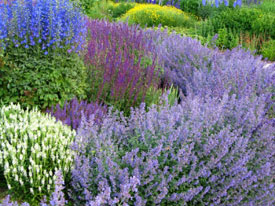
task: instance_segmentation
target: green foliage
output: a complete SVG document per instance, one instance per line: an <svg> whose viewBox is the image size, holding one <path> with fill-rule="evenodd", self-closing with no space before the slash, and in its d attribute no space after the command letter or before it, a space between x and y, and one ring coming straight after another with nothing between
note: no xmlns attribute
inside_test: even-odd
<svg viewBox="0 0 275 206"><path fill-rule="evenodd" d="M211 26L216 34L221 28L225 28L233 30L236 32L240 33L242 31L247 31L251 33L252 34L260 34L264 36L271 36L275 35L274 31L275 23L275 19L274 15L268 14L263 13L261 10L253 8L238 8L234 9L229 9L220 13L217 14L212 18L208 21L206 23L211 25Z"/></svg>
<svg viewBox="0 0 275 206"><path fill-rule="evenodd" d="M155 105L164 105L166 104L165 100L163 103L163 95L164 97L167 93L168 99L167 101L170 106L173 106L178 101L179 97L178 92L179 94L178 89L172 86L171 87L167 89L165 88L164 90L160 89L155 89L154 87L150 87L147 92L145 97L145 101L148 107L154 104Z"/></svg>
<svg viewBox="0 0 275 206"><path fill-rule="evenodd" d="M110 14L112 17L113 18L118 18L125 14L126 13L131 9L134 8L135 4L131 3L126 3L122 2L124 3L119 3L111 5L110 6L108 10Z"/></svg>
<svg viewBox="0 0 275 206"><path fill-rule="evenodd" d="M272 40L265 42L262 47L262 53L263 57L268 58L268 60L273 61L275 61L275 41L273 38Z"/></svg>
<svg viewBox="0 0 275 206"><path fill-rule="evenodd" d="M104 0L100 1L95 1L92 6L88 9L86 11L87 16L88 16L92 19L106 19L111 20L112 18L109 7L110 8L113 4L113 3L107 0Z"/></svg>
<svg viewBox="0 0 275 206"><path fill-rule="evenodd" d="M265 14L261 14L258 18L253 21L252 26L252 32L256 34L261 34L265 37L270 37L275 39L275 14L267 13L263 13Z"/></svg>
<svg viewBox="0 0 275 206"><path fill-rule="evenodd" d="M95 3L99 2L99 0L71 0L75 5L82 8L85 14L86 13L91 9L89 8L92 8L93 7Z"/></svg>
<svg viewBox="0 0 275 206"><path fill-rule="evenodd" d="M275 14L275 1L273 0L267 1L269 0L265 0L260 3L262 4L256 4L258 5L252 4L250 7L259 9L263 11L264 13L268 13Z"/></svg>
<svg viewBox="0 0 275 206"><path fill-rule="evenodd" d="M261 10L254 7L244 7L242 8L235 8L233 9L229 8L226 10L216 14L212 17L205 21L201 23L198 30L198 34L208 39L207 42L211 41L211 37L212 39L215 34L218 34L216 45L220 48L227 49L231 49L235 47L240 44L244 47L254 51L257 50L256 54L260 54L261 50L262 44L269 39L275 37L275 18L274 14L270 13L266 13Z"/></svg>
<svg viewBox="0 0 275 206"><path fill-rule="evenodd" d="M202 5L202 1L200 0L184 0L180 2L180 6L181 10L186 11L184 12L190 13L197 16L202 19L206 19L213 16L217 13L219 13L225 10L228 10L228 6L227 8L224 4L220 5L217 9L214 5L213 7L209 4L208 4L204 6Z"/></svg>
<svg viewBox="0 0 275 206"><path fill-rule="evenodd" d="M218 37L216 41L216 46L223 49L231 49L238 46L239 44L239 39L237 35L236 35L231 31L229 29L223 28L224 29L219 29L218 33Z"/></svg>
<svg viewBox="0 0 275 206"><path fill-rule="evenodd" d="M55 118L41 113L37 109L24 111L19 105L10 104L1 108L0 113L0 167L4 174L10 194L12 194L23 200L26 200L34 205L38 205L44 195L50 196L56 186L54 185L55 179L54 174L60 170L65 178L69 176L74 157L70 147L74 139L76 133L67 126L63 125L60 121L57 123Z"/></svg>
<svg viewBox="0 0 275 206"><path fill-rule="evenodd" d="M183 11L197 15L198 13L199 7L203 7L201 1L199 0L185 0L180 2L180 7Z"/></svg>
<svg viewBox="0 0 275 206"><path fill-rule="evenodd" d="M143 27L147 25L149 27L153 26L157 26L160 24L163 26L175 27L179 26L188 27L192 26L194 23L194 19L185 13L180 10L175 8L176 7L165 6L161 6L153 4L137 4L134 8L129 10L126 14L122 16L121 20L125 21L127 20L129 24L138 24L142 26Z"/></svg>
<svg viewBox="0 0 275 206"><path fill-rule="evenodd" d="M18 48L10 46L0 58L0 98L3 104L8 104L11 102L20 103L24 108L28 106L30 107L37 106L41 109L44 109L58 103L62 105L67 100L69 100L76 96L81 99L85 98L86 78L86 69L83 62L76 53L58 52L45 55L41 52L39 48L33 47L27 49L20 47Z"/></svg>

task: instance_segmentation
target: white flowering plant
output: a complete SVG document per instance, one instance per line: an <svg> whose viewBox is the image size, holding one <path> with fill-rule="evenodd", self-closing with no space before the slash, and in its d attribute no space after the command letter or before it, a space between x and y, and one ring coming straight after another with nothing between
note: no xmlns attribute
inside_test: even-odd
<svg viewBox="0 0 275 206"><path fill-rule="evenodd" d="M69 175L72 166L74 155L70 148L75 136L75 131L64 125L53 117L47 114L42 113L36 109L30 110L28 109L24 111L19 105L10 104L9 106L5 106L0 109L0 171L3 171L10 192L19 195L24 195L24 200L28 196L33 201L39 201L44 195L49 196L54 190L55 174L58 170L62 171L64 178Z"/></svg>

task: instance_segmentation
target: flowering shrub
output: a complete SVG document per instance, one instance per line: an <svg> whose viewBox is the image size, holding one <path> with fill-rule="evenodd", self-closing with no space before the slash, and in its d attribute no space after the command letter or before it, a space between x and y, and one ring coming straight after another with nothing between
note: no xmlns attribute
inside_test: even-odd
<svg viewBox="0 0 275 206"><path fill-rule="evenodd" d="M104 21L99 21L93 20L88 23L88 27L90 31L90 36L88 46L88 51L85 57L85 59L89 72L88 78L90 82L90 88L89 97L93 102L97 101L102 102L107 105L113 105L117 109L129 114L130 108L138 105L145 100L144 99L150 88L152 92L150 94L154 95L154 90L157 90L159 83L160 70L156 64L156 56L152 52L152 39L146 37L146 33L137 26L133 26L129 27L126 23L111 23ZM150 101L145 103L150 105Z"/></svg>
<svg viewBox="0 0 275 206"><path fill-rule="evenodd" d="M274 92L274 87L275 73L274 75L275 64L269 67L264 69L265 63L261 61L261 56L256 57L252 55L249 51L245 51L238 48L236 48L231 51L227 51L221 55L222 54L218 54L214 55L211 59L211 66L207 67L203 67L195 72L192 79L189 84L189 93L195 94L199 94L201 96L210 96L221 97L224 92L228 91L230 95L235 94L237 98L241 98L250 97L254 98L263 94L270 95ZM266 105L272 105L272 102L266 102Z"/></svg>
<svg viewBox="0 0 275 206"><path fill-rule="evenodd" d="M180 10L174 7L166 6L162 6L151 4L137 4L134 8L130 9L126 14L122 16L121 20L127 20L129 24L133 24L133 23L141 25L143 27L146 25L150 27L155 25L156 27L160 24L163 26L183 26L187 27L191 25L192 25L193 21L189 16Z"/></svg>
<svg viewBox="0 0 275 206"><path fill-rule="evenodd" d="M205 46L202 46L198 40L193 39L189 37L182 37L181 35L173 34L169 34L158 30L154 32L152 30L148 35L152 35L155 40L155 51L158 55L159 63L164 69L164 78L171 82L183 92L183 94L186 94L186 84L190 82L192 78L194 71L199 69L204 66L207 66L211 60L210 58L214 52L210 49Z"/></svg>
<svg viewBox="0 0 275 206"><path fill-rule="evenodd" d="M274 66L264 70L264 62L261 61L261 57L255 57L249 52L238 48L222 53L216 50L211 50L206 47L201 45L199 41L186 37L175 34L170 34L170 35L156 31L157 34L149 33L157 39L155 48L160 60L159 64L163 66L166 75L174 85L181 89L184 94L192 94L199 95L202 97L208 96L217 97L222 97L225 91L229 91L230 95L235 94L239 98L247 96L256 96L260 94L264 94L271 93L271 89L274 81L274 74L272 74L272 70L274 70Z"/></svg>
<svg viewBox="0 0 275 206"><path fill-rule="evenodd" d="M107 110L106 106L102 106L95 103L89 103L85 101L80 101L80 102L76 99L74 99L69 102L65 102L63 108L58 104L57 106L47 110L46 112L49 113L57 119L70 126L74 129L76 130L79 126L81 122L82 118L84 118L89 119L91 115L94 115L97 123L100 123L104 115L107 111Z"/></svg>
<svg viewBox="0 0 275 206"><path fill-rule="evenodd" d="M77 154L75 161L75 167L72 173L74 193L73 197L78 205L164 205L264 205L274 205L274 157L275 153L274 146L274 126L271 121L265 118L265 102L267 97L263 95L255 99L246 98L238 99L225 93L222 98L203 98L187 96L182 105L176 105L170 108L164 105L159 111L155 106L146 112L144 104L139 108L133 111L127 122L123 116L110 114L103 120L103 124L99 126L92 121L84 122L79 129L74 148Z"/></svg>
<svg viewBox="0 0 275 206"><path fill-rule="evenodd" d="M29 110L25 111L21 109L20 105L12 105L2 107L0 114L0 167L4 169L4 175L10 192L12 192L25 198L31 197L31 201L40 201L43 196L51 194L54 188L55 172L61 170L65 179L70 171L73 160L73 153L70 149L70 146L74 138L75 134L68 126L63 126L61 122L56 122L55 118L43 114L36 110Z"/></svg>
<svg viewBox="0 0 275 206"><path fill-rule="evenodd" d="M0 0L0 43L2 42L3 49L1 57L4 66L1 70L0 91L0 97L4 104L8 105L10 102L19 103L24 107L32 107L37 106L44 109L58 103L63 104L74 97L85 98L86 78L86 69L81 58L75 53L81 51L85 45L86 39L86 30L85 21L79 10L74 8L68 0L40 0L36 1L28 0L15 0L8 3Z"/></svg>

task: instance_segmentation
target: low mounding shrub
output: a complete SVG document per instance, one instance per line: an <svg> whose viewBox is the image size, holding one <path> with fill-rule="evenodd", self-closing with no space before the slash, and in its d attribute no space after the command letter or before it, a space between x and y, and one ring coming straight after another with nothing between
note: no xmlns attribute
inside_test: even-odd
<svg viewBox="0 0 275 206"><path fill-rule="evenodd" d="M0 82L0 100L7 106L10 102L19 103L25 108L37 106L42 109L49 107L58 103L63 105L65 101L74 98L75 96L81 99L86 97L85 91L87 87L86 78L86 69L84 63L78 55L74 53L69 54L43 55L29 51L23 48L18 48L9 50L5 57L2 58L3 66L0 72L1 79Z"/></svg>
<svg viewBox="0 0 275 206"><path fill-rule="evenodd" d="M13 102L19 102L23 107L30 106L37 106L44 109L58 103L63 104L65 100L69 100L76 96L80 98L85 98L86 78L86 69L80 57L76 54L82 50L86 43L86 29L84 16L67 0L40 0L36 1L30 0L17 0L7 3L0 1L0 40L2 52L1 56L3 67L1 70L0 91L0 99L6 104Z"/></svg>
<svg viewBox="0 0 275 206"><path fill-rule="evenodd" d="M216 50L211 50L206 47L201 45L199 41L186 37L175 34L171 34L169 35L164 33L160 34L157 30L155 34L151 33L156 39L156 53L158 54L160 62L159 63L164 69L166 75L174 85L181 89L184 94L193 94L203 96L222 97L224 92L228 91L230 95L235 94L238 98L248 96L257 96L260 94L266 94L270 93L273 85L275 75L271 73L275 66L271 66L267 69L263 69L265 63L261 61L261 57L255 57L249 52L238 48L222 53Z"/></svg>
<svg viewBox="0 0 275 206"><path fill-rule="evenodd" d="M113 18L117 18L123 15L128 11L133 8L134 8L135 4L126 2L121 2L123 3L117 3L113 5L112 4L109 8L109 12Z"/></svg>
<svg viewBox="0 0 275 206"><path fill-rule="evenodd" d="M202 69L198 70L194 73L193 78L188 85L188 93L196 94L203 96L221 97L225 92L229 92L229 95L236 95L237 99L247 97L255 98L263 94L270 95L274 94L274 87L275 73L274 75L275 64L267 68L264 68L265 64L261 59L261 56L254 57L249 51L246 51L236 48L229 52L229 50L222 54L215 54L211 59L211 63L209 67L202 67ZM273 102L266 101L266 106L271 107Z"/></svg>
<svg viewBox="0 0 275 206"><path fill-rule="evenodd" d="M127 20L129 24L138 24L143 27L146 26L150 27L153 26L157 26L160 24L163 26L183 26L188 27L192 25L193 21L193 19L186 14L180 10L174 7L166 6L162 6L151 4L137 4L134 8L129 10L121 19L123 20Z"/></svg>
<svg viewBox="0 0 275 206"><path fill-rule="evenodd" d="M85 101L80 101L80 102L76 99L74 99L69 102L65 102L63 108L58 104L57 106L47 110L46 112L51 114L53 116L58 120L62 121L62 123L71 126L71 128L76 130L79 126L81 122L82 118L89 119L91 115L94 115L96 120L95 120L98 124L101 122L104 115L107 111L107 108L98 104L94 103L89 103Z"/></svg>
<svg viewBox="0 0 275 206"><path fill-rule="evenodd" d="M77 205L135 205L139 206L152 205L215 205L219 206L232 205L274 205L274 157L275 153L274 146L274 126L265 116L265 106L266 96L264 95L255 99L249 98L238 99L225 93L222 98L211 98L187 97L182 105L176 105L170 108L166 106L160 108L152 107L147 113L144 104L139 108L133 111L127 122L123 116L110 114L103 120L103 124L99 126L93 121L84 122L80 128L73 148L77 154L75 161L75 167L72 172L72 185L74 193L72 197Z"/></svg>
<svg viewBox="0 0 275 206"><path fill-rule="evenodd" d="M174 33L170 34L166 32L156 31L148 31L148 35L154 39L154 45L155 51L158 55L159 64L164 68L164 73L163 78L167 80L164 81L171 83L178 88L186 95L186 84L190 82L192 78L193 73L197 70L208 65L214 52L210 49L205 46L202 46L198 40L193 39L189 37L183 37L180 35Z"/></svg>
<svg viewBox="0 0 275 206"><path fill-rule="evenodd" d="M125 23L111 23L104 21L94 21L96 20L88 22L88 27L90 31L88 46L88 51L85 57L85 60L89 71L88 78L90 82L90 88L88 96L92 102L101 102L107 105L113 105L115 109L122 110L129 115L130 107L137 106L144 101L146 96L149 97L148 92L154 97L157 93L153 92L157 90L159 83L160 70L156 64L156 56L151 52L152 48L152 39L147 39L146 32L142 30L137 26L129 26ZM151 100L147 98L148 102L145 103L149 105Z"/></svg>
<svg viewBox="0 0 275 206"><path fill-rule="evenodd" d="M75 131L72 131L68 126L64 126L60 121L56 123L56 119L48 115L43 114L36 110L28 110L24 111L20 106L20 105L12 105L2 107L0 113L0 168L4 170L4 175L8 186L9 192L21 197L21 198L30 200L32 203L39 202L43 197L45 195L49 196L54 190L54 175L58 170L62 171L64 178L68 178L71 168L73 160L73 152L69 149L75 136Z"/></svg>
<svg viewBox="0 0 275 206"><path fill-rule="evenodd" d="M268 13L265 13L258 9L252 8L242 8L238 9L228 9L213 16L206 24L211 24L215 33L217 33L219 29L226 28L239 33L244 31L248 31L252 34L262 35L264 39L265 38L270 37L274 38L275 32L274 34L275 19L273 15Z"/></svg>

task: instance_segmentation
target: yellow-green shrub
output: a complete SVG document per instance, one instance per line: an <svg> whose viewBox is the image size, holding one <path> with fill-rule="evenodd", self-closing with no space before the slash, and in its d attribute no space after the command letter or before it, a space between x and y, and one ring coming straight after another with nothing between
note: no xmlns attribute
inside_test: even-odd
<svg viewBox="0 0 275 206"><path fill-rule="evenodd" d="M128 11L125 15L123 15L121 19L125 21L127 19L129 24L141 24L139 25L144 26L146 25L150 27L153 26L157 26L160 24L163 26L184 26L188 27L193 24L193 19L185 13L182 11L174 7L170 6L164 6L149 4L136 4L136 6Z"/></svg>

